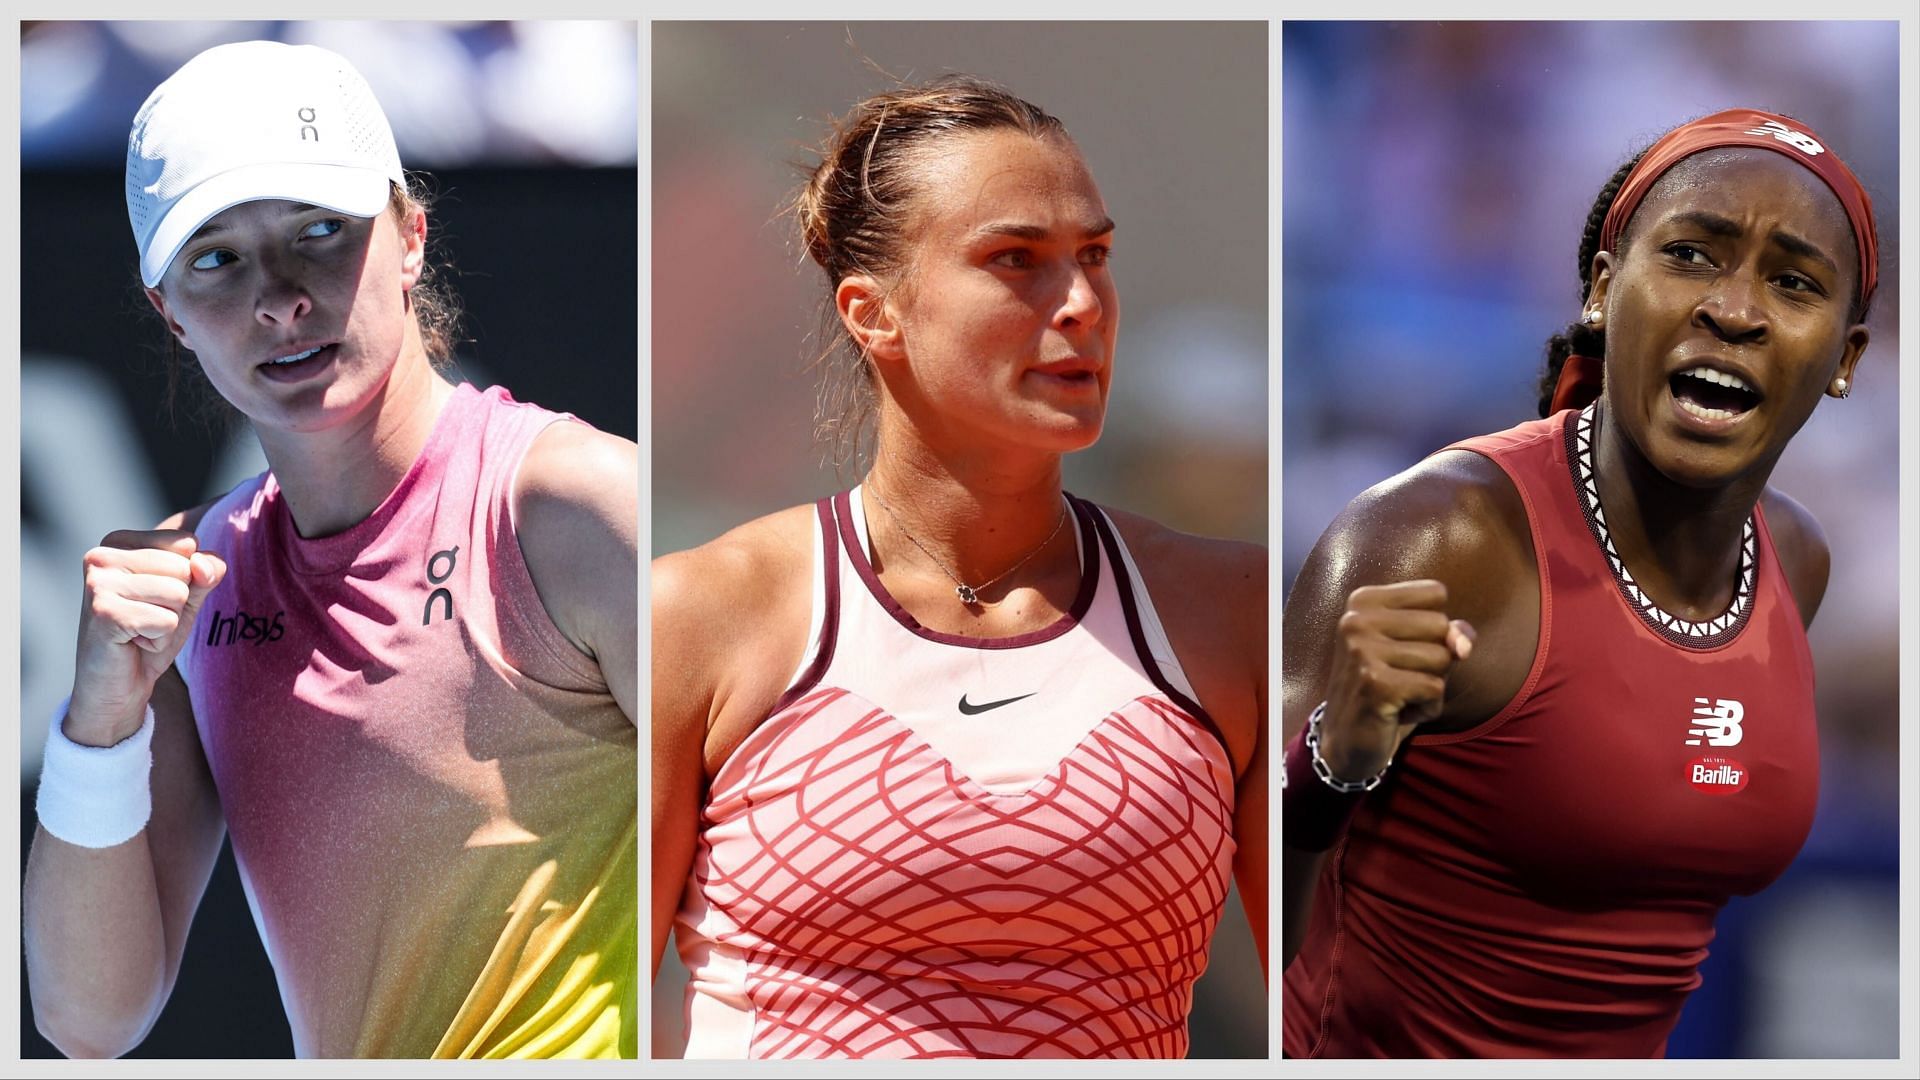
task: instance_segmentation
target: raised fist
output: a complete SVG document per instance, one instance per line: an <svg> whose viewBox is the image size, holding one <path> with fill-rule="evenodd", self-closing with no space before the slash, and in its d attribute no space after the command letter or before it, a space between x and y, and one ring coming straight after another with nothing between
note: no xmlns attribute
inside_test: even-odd
<svg viewBox="0 0 1920 1080"><path fill-rule="evenodd" d="M1327 706L1320 725L1320 754L1336 777L1354 782L1379 773L1418 724L1439 716L1444 703L1446 680L1454 665L1469 656L1475 634L1468 622L1446 616L1447 589L1439 580L1418 580L1354 589L1336 630L1327 691Z"/></svg>
<svg viewBox="0 0 1920 1080"><path fill-rule="evenodd" d="M68 739L87 745L108 746L138 731L154 685L185 645L201 604L226 573L225 563L215 555L199 551L195 535L179 530L113 532L84 556L85 587L79 635L74 692L64 727Z"/></svg>

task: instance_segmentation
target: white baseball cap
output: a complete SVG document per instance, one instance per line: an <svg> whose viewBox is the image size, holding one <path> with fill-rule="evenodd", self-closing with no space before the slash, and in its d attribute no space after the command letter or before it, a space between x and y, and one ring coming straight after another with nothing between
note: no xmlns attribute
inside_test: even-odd
<svg viewBox="0 0 1920 1080"><path fill-rule="evenodd" d="M235 204L264 199L282 199L315 205L357 217L375 217L388 203L391 184L406 185L390 124L365 80L342 56L317 46L252 41L218 46L198 54L157 87L136 114L129 139L126 173L128 214L140 253L142 281L155 287L180 249L209 219Z"/></svg>

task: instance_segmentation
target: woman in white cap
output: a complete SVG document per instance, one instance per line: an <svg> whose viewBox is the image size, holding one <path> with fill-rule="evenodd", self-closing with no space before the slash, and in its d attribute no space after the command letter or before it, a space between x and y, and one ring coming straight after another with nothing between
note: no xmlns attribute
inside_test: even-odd
<svg viewBox="0 0 1920 1080"><path fill-rule="evenodd" d="M253 41L205 51L159 86L137 115L128 147L127 199L149 301L222 398L252 422L271 470L148 531L115 532L89 553L74 693L51 730L24 893L25 950L38 1028L70 1056L118 1055L137 1045L164 1005L224 831L229 835L301 1056L634 1056L637 1046L635 954L637 447L560 415L443 378L444 328L417 303L428 219L408 189L388 123L363 79L333 52Z"/></svg>

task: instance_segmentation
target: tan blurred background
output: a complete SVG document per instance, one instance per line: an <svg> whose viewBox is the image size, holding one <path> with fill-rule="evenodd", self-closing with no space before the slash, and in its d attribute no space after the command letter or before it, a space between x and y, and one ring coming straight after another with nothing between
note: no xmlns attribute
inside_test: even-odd
<svg viewBox="0 0 1920 1080"><path fill-rule="evenodd" d="M653 552L658 554L697 545L746 520L851 486L858 472L836 476L811 436L816 379L806 369L826 285L778 212L801 178L794 167L825 134L828 118L891 83L867 63L912 82L959 70L992 79L1061 118L1083 152L1118 225L1114 269L1124 312L1106 434L1097 446L1066 461L1067 487L1078 495L1152 516L1184 531L1267 542L1268 30L1266 23L657 23L652 23L652 324ZM1236 898L1215 940L1210 968L1197 986L1191 1024L1193 1057L1266 1056L1266 990ZM676 1057L681 1046L684 973L670 957L654 990L654 1053Z"/></svg>

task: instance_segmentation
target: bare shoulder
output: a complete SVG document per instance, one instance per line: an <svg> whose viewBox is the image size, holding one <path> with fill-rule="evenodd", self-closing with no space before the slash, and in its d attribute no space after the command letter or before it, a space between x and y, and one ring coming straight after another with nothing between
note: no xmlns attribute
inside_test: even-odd
<svg viewBox="0 0 1920 1080"><path fill-rule="evenodd" d="M1452 451L1434 455L1357 495L1326 530L1315 550L1341 578L1379 576L1381 581L1455 577L1478 560L1490 544L1504 548L1531 543L1523 502L1508 475L1491 459L1471 451Z"/></svg>
<svg viewBox="0 0 1920 1080"><path fill-rule="evenodd" d="M584 529L636 538L639 478L638 449L634 442L575 422L556 422L543 429L530 445L515 477L513 494L519 531L531 533L536 544L548 539L562 543Z"/></svg>
<svg viewBox="0 0 1920 1080"><path fill-rule="evenodd" d="M1182 532L1145 516L1106 507L1131 555L1145 573L1152 573L1182 587L1214 594L1218 590L1244 590L1255 587L1264 590L1268 574L1268 551L1264 545L1246 541L1200 536Z"/></svg>
<svg viewBox="0 0 1920 1080"><path fill-rule="evenodd" d="M649 589L652 633L653 721L657 737L699 741L707 775L711 776L775 703L806 649L812 593L813 538L819 527L814 507L803 504L750 521L696 548L660 556L652 561Z"/></svg>
<svg viewBox="0 0 1920 1080"><path fill-rule="evenodd" d="M584 653L602 660L630 655L636 637L634 596L637 571L639 469L636 444L575 422L556 422L543 429L530 445L514 477L511 499L516 537L538 596L557 628Z"/></svg>
<svg viewBox="0 0 1920 1080"><path fill-rule="evenodd" d="M1810 625L1823 599L1828 582L1831 562L1830 548L1823 528L1807 508L1783 492L1769 486L1762 495L1761 504L1776 552L1805 625Z"/></svg>
<svg viewBox="0 0 1920 1080"><path fill-rule="evenodd" d="M819 526L813 505L800 505L749 521L698 547L657 557L652 563L650 593L656 629L663 618L695 628L699 623L752 623L791 605L792 594L810 598L813 537Z"/></svg>
<svg viewBox="0 0 1920 1080"><path fill-rule="evenodd" d="M1523 681L1538 640L1539 577L1525 504L1507 474L1491 459L1468 450L1437 453L1356 496L1327 527L1305 560L1289 594L1284 617L1285 712L1290 732L1323 695L1332 636L1355 588L1414 580L1435 579L1447 588L1446 614L1469 621L1479 634L1472 659L1462 664L1453 680L1445 720L1469 724L1497 712Z"/></svg>
<svg viewBox="0 0 1920 1080"><path fill-rule="evenodd" d="M1219 727L1239 777L1254 761L1264 730L1268 658L1268 550L1258 543L1190 535L1138 514L1108 510L1138 570L1169 641L1199 701Z"/></svg>

